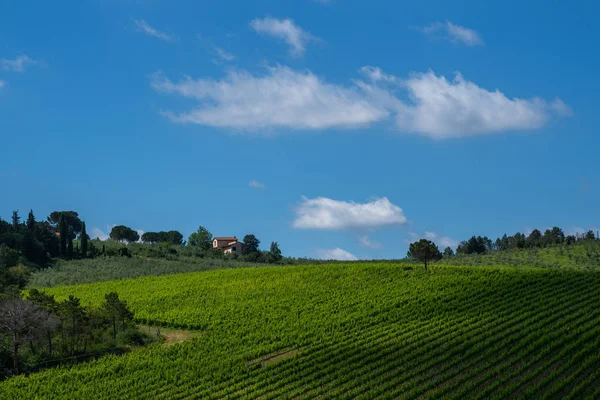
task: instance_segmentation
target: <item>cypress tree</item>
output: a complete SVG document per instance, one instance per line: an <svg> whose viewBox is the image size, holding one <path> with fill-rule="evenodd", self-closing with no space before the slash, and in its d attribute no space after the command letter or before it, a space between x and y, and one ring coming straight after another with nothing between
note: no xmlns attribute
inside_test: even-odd
<svg viewBox="0 0 600 400"><path fill-rule="evenodd" d="M73 258L74 253L73 252L73 237L74 235L72 227L69 226L68 233L67 244L67 248L68 258Z"/></svg>
<svg viewBox="0 0 600 400"><path fill-rule="evenodd" d="M87 258L88 246L88 236L86 232L86 226L85 222L82 222L82 230L80 235L81 247L82 258Z"/></svg>
<svg viewBox="0 0 600 400"><path fill-rule="evenodd" d="M66 223L65 218L63 214L60 215L58 229L59 227L60 245L60 253L62 257L66 257L67 255L67 245L68 227Z"/></svg>

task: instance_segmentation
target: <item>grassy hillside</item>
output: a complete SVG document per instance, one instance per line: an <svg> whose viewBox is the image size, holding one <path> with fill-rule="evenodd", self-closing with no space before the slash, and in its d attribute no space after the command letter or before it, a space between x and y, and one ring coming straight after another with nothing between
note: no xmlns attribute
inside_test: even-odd
<svg viewBox="0 0 600 400"><path fill-rule="evenodd" d="M169 399L196 398L293 398L297 397L440 398L597 398L600 394L600 309L596 306L600 293L600 273L568 269L435 267L428 273L396 264L350 264L308 266L245 268L107 282L49 289L59 298L72 294L97 305L105 292L116 291L129 302L140 322L195 328L202 332L198 338L169 346L154 345L119 357L107 357L90 363L13 378L0 384L0 398L146 398Z"/></svg>
<svg viewBox="0 0 600 400"><path fill-rule="evenodd" d="M587 240L568 245L565 244L553 247L499 251L480 255L475 254L445 258L441 262L445 264L459 265L488 266L500 266L554 268L569 268L585 270L600 270L600 240Z"/></svg>
<svg viewBox="0 0 600 400"><path fill-rule="evenodd" d="M224 259L197 259L181 261L177 260L154 259L139 257L100 257L92 259L71 260L69 261L59 260L55 266L36 271L32 274L28 286L33 288L69 285L107 281L112 280L134 278L146 276L155 276L220 269L252 266L256 264Z"/></svg>

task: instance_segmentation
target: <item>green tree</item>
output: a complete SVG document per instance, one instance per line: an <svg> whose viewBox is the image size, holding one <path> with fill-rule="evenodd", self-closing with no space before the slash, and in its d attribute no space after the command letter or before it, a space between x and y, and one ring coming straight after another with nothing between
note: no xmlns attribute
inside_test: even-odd
<svg viewBox="0 0 600 400"><path fill-rule="evenodd" d="M452 248L450 247L446 247L443 252L443 256L448 257L454 256L454 252Z"/></svg>
<svg viewBox="0 0 600 400"><path fill-rule="evenodd" d="M563 230L557 227L554 227L545 231L541 241L547 246L550 246L560 244L565 241L565 236Z"/></svg>
<svg viewBox="0 0 600 400"><path fill-rule="evenodd" d="M272 242L270 246L269 255L268 253L269 262L273 263L277 263L281 261L282 257L282 253L279 247L277 242Z"/></svg>
<svg viewBox="0 0 600 400"><path fill-rule="evenodd" d="M81 231L82 227L82 221L79 217L77 212L73 211L53 211L47 219L49 223L53 226L59 225L61 217L64 217L64 221L68 226L72 227L73 240Z"/></svg>
<svg viewBox="0 0 600 400"><path fill-rule="evenodd" d="M85 222L82 222L82 230L80 234L81 250L82 256L83 258L87 258L89 236L87 235Z"/></svg>
<svg viewBox="0 0 600 400"><path fill-rule="evenodd" d="M183 236L180 232L175 230L171 230L171 231L166 232L166 241L171 244L177 245L181 245L183 241Z"/></svg>
<svg viewBox="0 0 600 400"><path fill-rule="evenodd" d="M74 235L72 226L68 226L67 246L67 250L68 258L73 258L74 254L73 243Z"/></svg>
<svg viewBox="0 0 600 400"><path fill-rule="evenodd" d="M35 217L32 210L30 210L26 223L27 230L30 234L34 234L35 233L36 223Z"/></svg>
<svg viewBox="0 0 600 400"><path fill-rule="evenodd" d="M80 299L70 295L67 300L66 300L59 304L60 310L60 316L62 317L63 325L66 328L71 340L70 349L72 355L75 351L75 341L76 337L84 332L87 316L85 310L80 303Z"/></svg>
<svg viewBox="0 0 600 400"><path fill-rule="evenodd" d="M259 251L260 240L254 235L253 234L249 234L244 236L243 241L244 245L243 246L243 252L241 252L245 255L248 255L254 253L258 253Z"/></svg>
<svg viewBox="0 0 600 400"><path fill-rule="evenodd" d="M134 230L126 226L122 225L118 225L113 227L109 235L111 239L116 241L123 242L127 242L131 243L133 242L137 242L140 238L139 234Z"/></svg>
<svg viewBox="0 0 600 400"><path fill-rule="evenodd" d="M212 233L202 226L199 226L198 230L190 235L187 242L188 246L198 247L204 250L209 250L212 246L213 237Z"/></svg>
<svg viewBox="0 0 600 400"><path fill-rule="evenodd" d="M105 295L105 301L102 305L102 308L111 321L113 329L113 339L116 340L117 334L117 322L121 322L122 331L125 331L127 324L133 320L134 314L128 309L126 301L121 301L116 292L112 292Z"/></svg>
<svg viewBox="0 0 600 400"><path fill-rule="evenodd" d="M20 224L20 221L21 217L19 216L19 212L18 210L14 210L12 214L12 223L13 229L17 230Z"/></svg>
<svg viewBox="0 0 600 400"><path fill-rule="evenodd" d="M409 250L407 256L412 259L419 262L423 262L426 270L427 270L427 266L430 261L438 260L443 257L437 246L433 242L426 239L422 239L417 242L410 243Z"/></svg>
<svg viewBox="0 0 600 400"><path fill-rule="evenodd" d="M59 304L52 295L47 294L34 288L29 290L27 300L30 301L38 306L42 309L54 315L58 312L59 308ZM45 338L47 341L48 353L52 354L53 350L52 341L52 337L57 326L47 325L45 331Z"/></svg>
<svg viewBox="0 0 600 400"><path fill-rule="evenodd" d="M527 238L527 247L539 247L541 244L542 234L538 229L534 229Z"/></svg>
<svg viewBox="0 0 600 400"><path fill-rule="evenodd" d="M69 227L66 222L65 216L62 213L59 217L58 228L59 232L60 250L60 255L66 258L68 254L67 251L67 242Z"/></svg>
<svg viewBox="0 0 600 400"><path fill-rule="evenodd" d="M159 243L159 234L156 232L144 232L141 237L141 240L145 243Z"/></svg>
<svg viewBox="0 0 600 400"><path fill-rule="evenodd" d="M593 231L591 230L590 230L586 232L585 237L586 240L593 240L595 239L595 235Z"/></svg>

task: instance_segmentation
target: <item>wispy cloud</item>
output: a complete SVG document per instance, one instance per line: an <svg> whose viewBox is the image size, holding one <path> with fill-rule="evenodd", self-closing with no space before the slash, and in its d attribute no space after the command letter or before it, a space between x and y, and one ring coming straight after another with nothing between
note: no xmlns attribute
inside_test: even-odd
<svg viewBox="0 0 600 400"><path fill-rule="evenodd" d="M254 179L253 179L249 181L248 185L250 188L257 189L265 189L265 184Z"/></svg>
<svg viewBox="0 0 600 400"><path fill-rule="evenodd" d="M304 55L307 43L311 41L318 41L319 39L304 30L297 25L290 19L286 18L287 19L266 18L262 19L256 18L250 22L250 26L258 33L272 36L286 42L290 48L290 53L294 56L298 57Z"/></svg>
<svg viewBox="0 0 600 400"><path fill-rule="evenodd" d="M566 228L564 232L565 234L566 235L581 236L588 232L588 231L592 231L595 235L599 230L600 232L600 228L592 226L593 227L588 227L587 229L580 227L576 226L573 226Z"/></svg>
<svg viewBox="0 0 600 400"><path fill-rule="evenodd" d="M316 251L318 258L325 260L334 260L351 261L355 261L359 259L354 255L349 252L338 247L339 248L327 249L319 249Z"/></svg>
<svg viewBox="0 0 600 400"><path fill-rule="evenodd" d="M0 89L4 87L6 83L4 82L6 81L0 80Z"/></svg>
<svg viewBox="0 0 600 400"><path fill-rule="evenodd" d="M149 36L155 37L164 41L174 41L178 38L174 35L165 33L158 30L149 25L145 20L135 20L134 22L136 26L136 30L145 34Z"/></svg>
<svg viewBox="0 0 600 400"><path fill-rule="evenodd" d="M39 61L31 59L31 58L25 55L22 55L13 60L3 58L0 60L0 64L5 71L23 72L26 66L30 65L34 65L39 63Z"/></svg>
<svg viewBox="0 0 600 400"><path fill-rule="evenodd" d="M369 238L367 235L362 235L364 236L359 236L358 239L359 244L363 247L374 249L380 249L382 246L382 244Z"/></svg>
<svg viewBox="0 0 600 400"><path fill-rule="evenodd" d="M468 46L472 46L483 45L484 43L479 34L475 30L458 25L448 21L444 22L434 22L427 26L420 28L421 31L429 36L440 35L444 38L454 43L461 43Z"/></svg>
<svg viewBox="0 0 600 400"><path fill-rule="evenodd" d="M447 236L440 235L434 232L426 231L421 235L417 233L413 232L409 232L410 239L405 241L408 243L412 243L417 241L421 239L425 239L429 240L433 242L442 250L448 247L455 248L458 246L459 242Z"/></svg>
<svg viewBox="0 0 600 400"><path fill-rule="evenodd" d="M216 53L221 60L229 62L235 60L236 57L232 54L219 47L215 46L213 46L213 48Z"/></svg>
<svg viewBox="0 0 600 400"><path fill-rule="evenodd" d="M452 80L431 71L411 74L406 80L383 72L379 67L367 66L359 69L365 80L354 80L351 85L332 84L308 71L295 71L288 67L278 65L267 69L264 75L254 75L246 71L231 70L223 80L186 78L176 84L160 74L153 75L151 85L155 90L198 99L200 107L182 113L162 112L174 122L196 124L247 131L265 132L269 128L284 128L300 130L315 130L333 128L364 128L381 121L394 121L397 129L403 132L414 133L437 139L483 135L499 132L537 129L543 127L555 116L568 116L572 114L571 108L558 98L549 102L538 97L529 99L508 97L499 90L490 91L466 79L458 72Z"/></svg>
<svg viewBox="0 0 600 400"><path fill-rule="evenodd" d="M400 225L405 223L406 219L401 208L391 203L386 197L374 199L373 201L365 203L361 203L342 201L321 197L310 199L303 197L302 200L295 210L296 218L293 224L293 228L304 229L324 229L337 230L355 228L375 228L388 225Z"/></svg>

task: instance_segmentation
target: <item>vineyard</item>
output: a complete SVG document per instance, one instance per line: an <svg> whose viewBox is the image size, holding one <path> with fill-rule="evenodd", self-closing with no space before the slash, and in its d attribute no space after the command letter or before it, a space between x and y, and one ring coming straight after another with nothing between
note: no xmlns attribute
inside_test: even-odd
<svg viewBox="0 0 600 400"><path fill-rule="evenodd" d="M155 344L120 357L110 356L71 367L62 367L0 382L0 398L13 399L52 398L128 399L281 398L448 398L452 399L481 398L501 399L514 398L600 398L600 273L590 270L555 268L485 268L436 265L428 272L405 265L353 263L309 266L242 268L104 282L47 289L60 300L72 294L93 305L99 305L105 293L115 291L131 306L139 323L197 330L195 338L169 346Z"/></svg>

